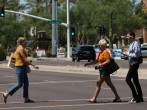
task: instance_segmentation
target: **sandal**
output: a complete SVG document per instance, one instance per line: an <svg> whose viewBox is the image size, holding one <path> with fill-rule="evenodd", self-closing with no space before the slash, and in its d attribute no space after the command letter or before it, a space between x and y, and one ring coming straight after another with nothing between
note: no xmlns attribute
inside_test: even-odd
<svg viewBox="0 0 147 110"><path fill-rule="evenodd" d="M116 99L116 98L111 102L121 102L121 99L120 98Z"/></svg>
<svg viewBox="0 0 147 110"><path fill-rule="evenodd" d="M89 99L88 102L93 103L97 103L97 101L95 100Z"/></svg>
<svg viewBox="0 0 147 110"><path fill-rule="evenodd" d="M3 100L6 105L7 101L7 95L6 97L4 93L2 93Z"/></svg>

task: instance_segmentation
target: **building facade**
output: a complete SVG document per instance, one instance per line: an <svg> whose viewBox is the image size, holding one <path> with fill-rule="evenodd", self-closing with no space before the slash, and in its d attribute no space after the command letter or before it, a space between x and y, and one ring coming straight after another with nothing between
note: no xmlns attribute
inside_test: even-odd
<svg viewBox="0 0 147 110"><path fill-rule="evenodd" d="M143 28L135 31L136 35L136 36L141 42L142 43L147 43L147 29ZM141 2L143 9L144 12L147 13L147 0L141 0Z"/></svg>

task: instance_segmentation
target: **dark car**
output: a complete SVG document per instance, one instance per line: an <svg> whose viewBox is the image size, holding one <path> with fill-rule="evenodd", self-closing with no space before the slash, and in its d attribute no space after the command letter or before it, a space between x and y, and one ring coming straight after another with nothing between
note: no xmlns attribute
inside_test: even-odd
<svg viewBox="0 0 147 110"><path fill-rule="evenodd" d="M81 60L88 60L89 63L91 59L92 60L94 61L96 57L96 54L93 46L87 45L79 45L73 49L72 54L72 61L78 60L76 61L79 62Z"/></svg>

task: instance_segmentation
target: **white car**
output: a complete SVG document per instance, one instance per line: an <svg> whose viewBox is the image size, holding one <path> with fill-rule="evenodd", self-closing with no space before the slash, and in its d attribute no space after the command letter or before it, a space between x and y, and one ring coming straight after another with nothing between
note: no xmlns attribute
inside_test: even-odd
<svg viewBox="0 0 147 110"><path fill-rule="evenodd" d="M141 48L141 52L144 59L145 58L147 57L147 46L142 46Z"/></svg>
<svg viewBox="0 0 147 110"><path fill-rule="evenodd" d="M141 51L143 58L147 58L147 46L141 46ZM125 57L122 53L121 59L126 59L127 61L128 57L126 55ZM128 51L128 50L127 49L127 51Z"/></svg>

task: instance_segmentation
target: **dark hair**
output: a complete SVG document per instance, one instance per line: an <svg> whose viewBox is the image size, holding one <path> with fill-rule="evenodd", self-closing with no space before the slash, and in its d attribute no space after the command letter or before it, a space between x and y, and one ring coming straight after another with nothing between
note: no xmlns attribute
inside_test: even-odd
<svg viewBox="0 0 147 110"><path fill-rule="evenodd" d="M132 30L130 33L129 31L130 36L134 36L132 37L135 38L135 34Z"/></svg>

